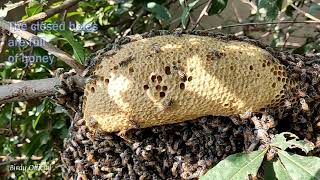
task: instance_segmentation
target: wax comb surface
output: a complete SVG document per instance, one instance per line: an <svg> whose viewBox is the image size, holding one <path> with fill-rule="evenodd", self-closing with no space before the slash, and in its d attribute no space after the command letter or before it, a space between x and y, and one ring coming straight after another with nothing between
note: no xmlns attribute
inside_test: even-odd
<svg viewBox="0 0 320 180"><path fill-rule="evenodd" d="M94 122L96 128L108 132L112 132L136 128L140 128L180 122L207 115L222 116L245 113L247 111L257 112L264 108L277 106L284 101L286 92L296 85L288 77L285 68L278 60L265 50L252 44L235 40L225 41L218 38L184 34L179 36L169 35L158 36L142 39L122 45L119 49L110 55L103 57L102 61L96 66L91 80L86 84L83 107L84 111L84 118L88 124Z"/></svg>

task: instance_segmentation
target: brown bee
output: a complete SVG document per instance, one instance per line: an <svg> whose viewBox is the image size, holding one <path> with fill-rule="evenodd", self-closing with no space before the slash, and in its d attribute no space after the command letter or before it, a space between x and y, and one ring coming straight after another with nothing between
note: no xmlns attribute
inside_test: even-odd
<svg viewBox="0 0 320 180"><path fill-rule="evenodd" d="M249 180L258 180L258 177L251 174L249 174L248 177Z"/></svg>
<svg viewBox="0 0 320 180"><path fill-rule="evenodd" d="M308 104L307 104L305 99L304 98L300 98L300 102L301 106L304 111L310 111Z"/></svg>
<svg viewBox="0 0 320 180"><path fill-rule="evenodd" d="M77 112L74 119L75 123L75 126L78 126L76 127L80 126L84 124L84 119L82 118L80 118L80 113Z"/></svg>
<svg viewBox="0 0 320 180"><path fill-rule="evenodd" d="M183 29L182 28L178 28L174 30L173 35L179 37L181 37L183 33Z"/></svg>
<svg viewBox="0 0 320 180"><path fill-rule="evenodd" d="M93 117L90 117L87 122L87 126L92 127L90 128L95 128L98 123Z"/></svg>
<svg viewBox="0 0 320 180"><path fill-rule="evenodd" d="M75 179L78 180L87 180L88 179L84 172L80 172L76 175Z"/></svg>
<svg viewBox="0 0 320 180"><path fill-rule="evenodd" d="M178 65L174 65L173 67L174 71L175 69L181 81L185 82L186 80L187 82L187 74L184 72L182 67Z"/></svg>
<svg viewBox="0 0 320 180"><path fill-rule="evenodd" d="M151 45L151 48L153 52L152 54L158 53L161 52L161 48L158 44L154 43Z"/></svg>
<svg viewBox="0 0 320 180"><path fill-rule="evenodd" d="M271 147L268 151L266 157L268 161L271 161L277 153L275 149Z"/></svg>
<svg viewBox="0 0 320 180"><path fill-rule="evenodd" d="M267 118L267 124L269 128L274 128L276 125L276 123L274 119L271 115L268 115Z"/></svg>
<svg viewBox="0 0 320 180"><path fill-rule="evenodd" d="M87 161L92 162L96 162L94 155L94 152L93 151L89 151L91 152L87 154Z"/></svg>
<svg viewBox="0 0 320 180"><path fill-rule="evenodd" d="M83 140L82 139L81 144L88 145L93 143L89 140Z"/></svg>
<svg viewBox="0 0 320 180"><path fill-rule="evenodd" d="M173 100L170 98L166 99L164 99L159 106L159 112L165 111L169 109L173 106Z"/></svg>
<svg viewBox="0 0 320 180"><path fill-rule="evenodd" d="M119 65L121 67L127 66L133 59L134 61L134 57L131 53L130 55L120 62Z"/></svg>
<svg viewBox="0 0 320 180"><path fill-rule="evenodd" d="M243 120L250 119L252 116L252 112L251 111L247 111L243 114L240 114L240 118Z"/></svg>
<svg viewBox="0 0 320 180"><path fill-rule="evenodd" d="M95 162L92 168L93 170L93 175L99 175L100 174L99 163L97 162Z"/></svg>

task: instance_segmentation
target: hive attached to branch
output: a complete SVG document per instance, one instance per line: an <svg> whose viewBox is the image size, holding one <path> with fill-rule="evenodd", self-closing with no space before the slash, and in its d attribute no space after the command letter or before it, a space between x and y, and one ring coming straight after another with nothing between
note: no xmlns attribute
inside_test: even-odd
<svg viewBox="0 0 320 180"><path fill-rule="evenodd" d="M245 113L247 111L258 112L263 109L278 106L285 100L285 95L296 85L288 76L284 66L266 50L249 43L231 40L227 41L212 37L182 34L183 35L165 35L141 39L125 44L102 58L101 62L96 66L90 81L86 84L83 107L84 113L84 118L89 126L108 132L112 132L136 128L140 128L180 122L207 115L226 116Z"/></svg>

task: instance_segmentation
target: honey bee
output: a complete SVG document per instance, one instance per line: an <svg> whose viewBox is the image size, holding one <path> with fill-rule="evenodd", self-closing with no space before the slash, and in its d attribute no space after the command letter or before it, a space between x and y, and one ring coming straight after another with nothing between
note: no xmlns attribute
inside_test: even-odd
<svg viewBox="0 0 320 180"><path fill-rule="evenodd" d="M172 69L176 70L177 73L181 81L185 82L186 80L187 82L187 74L184 72L182 67L178 65L176 65L172 67L174 68Z"/></svg>
<svg viewBox="0 0 320 180"><path fill-rule="evenodd" d="M266 157L268 161L271 161L274 157L276 154L276 150L274 148L270 148L267 153L267 156Z"/></svg>
<svg viewBox="0 0 320 180"><path fill-rule="evenodd" d="M87 122L88 124L87 125L92 128L97 127L95 126L99 123L92 117L90 117Z"/></svg>
<svg viewBox="0 0 320 180"><path fill-rule="evenodd" d="M158 44L154 43L151 45L152 50L154 53L158 53L161 52L161 48Z"/></svg>
<svg viewBox="0 0 320 180"><path fill-rule="evenodd" d="M120 62L119 65L121 67L127 66L133 59L134 61L134 57L131 53L130 55Z"/></svg>
<svg viewBox="0 0 320 180"><path fill-rule="evenodd" d="M99 163L97 162L95 162L93 166L93 174L95 175L99 175L100 174Z"/></svg>
<svg viewBox="0 0 320 180"><path fill-rule="evenodd" d="M173 35L179 37L181 37L183 33L183 29L182 28L178 28L174 30Z"/></svg>
<svg viewBox="0 0 320 180"><path fill-rule="evenodd" d="M173 106L173 100L170 98L163 100L159 106L159 112L165 111L169 109Z"/></svg>
<svg viewBox="0 0 320 180"><path fill-rule="evenodd" d="M300 98L300 102L301 106L304 111L310 111L308 104L307 104L305 99L304 98Z"/></svg>
<svg viewBox="0 0 320 180"><path fill-rule="evenodd" d="M78 127L84 124L84 119L78 119L80 120L76 121L75 126Z"/></svg>

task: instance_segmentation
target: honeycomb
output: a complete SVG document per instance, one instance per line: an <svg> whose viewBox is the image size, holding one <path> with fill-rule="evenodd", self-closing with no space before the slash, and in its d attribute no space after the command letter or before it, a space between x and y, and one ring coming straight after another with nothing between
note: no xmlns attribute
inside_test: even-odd
<svg viewBox="0 0 320 180"><path fill-rule="evenodd" d="M286 94L295 86L295 82L289 78L284 66L266 50L245 42L231 40L227 41L211 37L184 34L180 36L170 35L158 36L142 39L122 45L113 55L105 56L95 69L90 81L86 85L83 104L84 118L90 127L107 132L114 132L136 128L141 128L181 122L208 115L219 116L227 116L237 114L242 114L248 111L259 112L264 109L282 105L286 99Z"/></svg>

